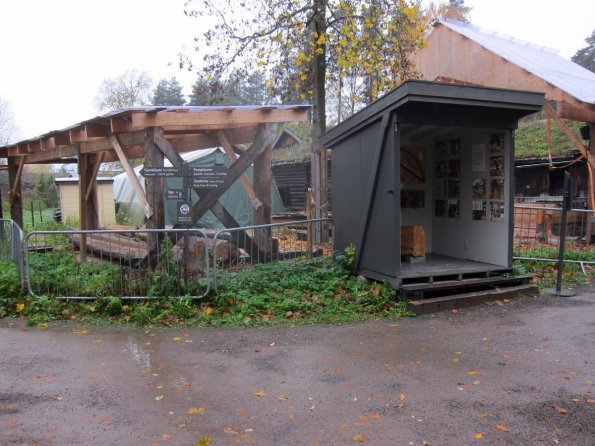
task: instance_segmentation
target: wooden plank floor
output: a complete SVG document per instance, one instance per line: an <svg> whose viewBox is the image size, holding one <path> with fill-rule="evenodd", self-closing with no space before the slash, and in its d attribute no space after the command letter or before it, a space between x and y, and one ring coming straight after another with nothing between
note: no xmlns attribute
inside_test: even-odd
<svg viewBox="0 0 595 446"><path fill-rule="evenodd" d="M422 281L431 281L438 279L455 276L459 279L472 275L480 275L484 274L487 276L491 273L509 271L511 268L504 267L487 263L450 257L436 254L426 254L426 260L423 262L415 263L401 262L401 276L403 280L410 281L418 278Z"/></svg>

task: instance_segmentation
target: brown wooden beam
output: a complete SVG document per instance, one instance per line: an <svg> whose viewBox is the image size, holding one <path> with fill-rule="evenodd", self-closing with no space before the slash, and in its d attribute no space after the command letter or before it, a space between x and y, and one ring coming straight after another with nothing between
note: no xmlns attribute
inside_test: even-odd
<svg viewBox="0 0 595 446"><path fill-rule="evenodd" d="M54 136L54 140L56 145L59 146L67 146L71 144L70 139L70 134L68 133L59 133L55 135Z"/></svg>
<svg viewBox="0 0 595 446"><path fill-rule="evenodd" d="M558 117L550 102L546 102L543 107L548 117L555 120L554 121L561 131L562 130L573 144L587 160L587 164L589 173L589 183L590 187L589 200L590 208L595 210L595 196L594 192L595 188L595 154L581 143L571 130L562 119Z"/></svg>
<svg viewBox="0 0 595 446"><path fill-rule="evenodd" d="M244 172L240 177L240 181L250 200L254 209L259 209L262 205L262 203L257 196L250 181ZM218 131L217 134L219 140L230 163L235 162L237 158L237 154L235 153L232 145L226 135L224 131Z"/></svg>
<svg viewBox="0 0 595 446"><path fill-rule="evenodd" d="M85 201L89 201L92 193L96 190L97 179L97 175L102 162L106 152L101 152L96 156L98 157L94 160L94 164L90 179L89 187L87 189L85 196Z"/></svg>
<svg viewBox="0 0 595 446"><path fill-rule="evenodd" d="M151 215L147 215L146 226L148 230L165 228L165 216L163 186L164 177L145 177L145 190L147 202L149 207L152 211ZM164 167L164 157L158 146L154 143L154 137L155 129L149 128L144 131L144 152L145 167ZM147 239L147 248L149 253L153 253L158 252L160 240L159 234L149 231ZM153 267L157 264L158 256L149 255L150 266Z"/></svg>
<svg viewBox="0 0 595 446"><path fill-rule="evenodd" d="M556 103L556 116L561 118L588 123L595 123L595 111L594 106L586 104L584 107L579 107L575 106L563 101Z"/></svg>
<svg viewBox="0 0 595 446"><path fill-rule="evenodd" d="M194 126L198 128L202 125L224 125L229 126L247 124L259 124L279 122L294 122L307 120L307 109L303 110L284 109L280 110L267 111L253 110L243 110L223 111L219 110L201 111L196 111L180 113L165 111L157 113L132 112L132 123L134 128L158 127L179 126Z"/></svg>
<svg viewBox="0 0 595 446"><path fill-rule="evenodd" d="M111 118L110 121L111 132L115 134L118 133L122 133L131 132L135 130L132 126L132 124L130 120L123 118Z"/></svg>
<svg viewBox="0 0 595 446"><path fill-rule="evenodd" d="M148 219L153 213L141 184L129 162L120 143L119 138L115 135L111 134L109 139L121 162L129 180L130 181L141 204L143 205L145 215Z"/></svg>
<svg viewBox="0 0 595 446"><path fill-rule="evenodd" d="M192 215L192 220L197 221L216 203L221 196L260 155L273 143L276 136L276 125L272 124L268 124L261 127L257 133L255 140L251 147L238 158L230 167L227 175L223 183L220 187L215 188L204 194L200 201L193 206Z"/></svg>
<svg viewBox="0 0 595 446"><path fill-rule="evenodd" d="M74 144L87 141L88 139L87 134L84 128L79 128L77 129L73 129L69 130L70 144Z"/></svg>
<svg viewBox="0 0 595 446"><path fill-rule="evenodd" d="M157 146L174 167L181 169L184 163L183 158L174 149L168 140L164 137L161 129L157 128L154 135L154 141ZM259 251L258 246L253 242L252 237L242 230L231 232L232 241L241 248L247 251L252 259L266 259L265 253ZM217 200L210 209L217 219L227 228L238 228L240 225L229 211ZM194 187L193 190L199 199L204 195L203 190Z"/></svg>
<svg viewBox="0 0 595 446"><path fill-rule="evenodd" d="M84 129L88 138L109 137L110 127L102 125L89 124L85 124Z"/></svg>

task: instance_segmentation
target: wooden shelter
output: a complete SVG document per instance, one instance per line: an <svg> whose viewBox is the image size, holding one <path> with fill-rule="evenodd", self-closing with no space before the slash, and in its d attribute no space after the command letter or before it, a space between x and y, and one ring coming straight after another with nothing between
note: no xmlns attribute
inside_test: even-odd
<svg viewBox="0 0 595 446"><path fill-rule="evenodd" d="M595 135L595 74L584 68L558 55L556 51L506 36L466 23L446 19L442 19L435 22L427 37L427 44L415 54L414 61L417 70L425 80L532 91L545 93L546 102L544 106L544 111L568 137L587 162L591 188L588 201L591 209L595 209L595 137L591 136L588 148L566 125L563 119L585 122L590 127L590 135Z"/></svg>
<svg viewBox="0 0 595 446"><path fill-rule="evenodd" d="M500 275L512 272L514 144L513 133L519 118L539 110L543 102L543 94L520 91L444 84L424 81L407 81L323 135L320 141L332 150L334 242L336 249L343 250L352 245L356 250L356 272L373 279L385 281L406 292L413 293L501 284L506 280Z"/></svg>
<svg viewBox="0 0 595 446"><path fill-rule="evenodd" d="M20 179L24 164L43 163L78 163L81 229L97 229L97 175L101 162L120 161L134 186L137 195L144 205L147 230L164 228L164 196L162 182L164 175L185 175L181 153L203 148L222 147L232 163L222 176L219 171L216 181L194 177L189 179L189 185L200 198L191 210L191 222L195 222L209 210L227 227L238 227L237 222L218 200L225 190L237 180L241 181L253 204L256 224L265 224L271 221L270 198L272 146L277 136L276 125L283 122L306 121L310 107L306 105L280 105L276 106L252 106L168 107L152 106L127 108L85 121L62 130L52 131L41 136L0 147L0 158L7 158L9 171L11 215L18 224L22 225L22 203L20 199ZM133 171L129 160L143 158L146 170L144 191ZM243 173L252 164L254 168L254 185L249 181ZM233 146L239 144L250 145L239 157L234 151ZM164 168L165 157L171 162L173 168Z"/></svg>

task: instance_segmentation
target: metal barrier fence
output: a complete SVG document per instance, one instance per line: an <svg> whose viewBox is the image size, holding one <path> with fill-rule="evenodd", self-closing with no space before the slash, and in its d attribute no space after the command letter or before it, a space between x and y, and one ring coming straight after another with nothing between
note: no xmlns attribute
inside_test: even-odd
<svg viewBox="0 0 595 446"><path fill-rule="evenodd" d="M13 220L7 219L0 219L0 260L9 261L14 262L20 278L21 286L24 290L25 280L25 273L23 259L23 252L22 248L23 244L23 231Z"/></svg>
<svg viewBox="0 0 595 446"><path fill-rule="evenodd" d="M579 263L586 274L585 265L590 264L595 264L591 259L595 258L595 245L593 241L595 234L594 210L573 209L569 210L566 217L565 232L562 227L563 221L562 208L547 206L539 203L514 205L514 259L558 262L561 234L564 238L564 263Z"/></svg>
<svg viewBox="0 0 595 446"><path fill-rule="evenodd" d="M59 231L33 231L24 238L24 250L26 257L26 274L29 293L35 296L48 295L72 299L90 299L98 297L117 296L125 299L154 298L165 296L189 296L195 299L203 297L210 290L210 240L203 231L194 229L166 230L81 230Z"/></svg>
<svg viewBox="0 0 595 446"><path fill-rule="evenodd" d="M295 221L265 225L220 230L213 239L213 274L214 288L217 292L224 286L241 286L249 283L254 279L260 265L276 261L293 262L300 262L314 257L331 256L333 249L333 228L332 219L324 218L302 221ZM316 244L312 243L312 233L317 228L328 237L322 243Z"/></svg>
<svg viewBox="0 0 595 446"><path fill-rule="evenodd" d="M296 262L315 257L332 256L332 219L316 219L228 229L212 233L194 229L148 230L97 230L33 231L25 236L20 252L25 253L25 275L28 291L33 296L49 295L69 299L90 299L113 296L129 299L191 296L194 300L203 297L218 286L247 284L255 275L260 264L276 261ZM312 245L311 233L315 227L320 227L329 238L323 243Z"/></svg>

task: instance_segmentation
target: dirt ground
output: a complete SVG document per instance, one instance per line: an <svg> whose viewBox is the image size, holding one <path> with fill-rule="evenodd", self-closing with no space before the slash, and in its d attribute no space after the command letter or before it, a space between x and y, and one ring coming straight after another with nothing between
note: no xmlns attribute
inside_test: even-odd
<svg viewBox="0 0 595 446"><path fill-rule="evenodd" d="M232 329L151 329L50 324L47 328L28 327L20 320L0 320L0 445L315 445L595 445L595 289L585 289L574 298L538 297L398 321L381 320L349 325Z"/></svg>

